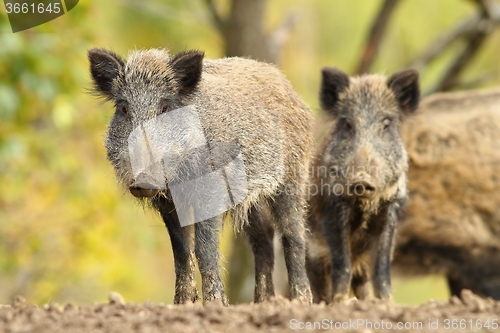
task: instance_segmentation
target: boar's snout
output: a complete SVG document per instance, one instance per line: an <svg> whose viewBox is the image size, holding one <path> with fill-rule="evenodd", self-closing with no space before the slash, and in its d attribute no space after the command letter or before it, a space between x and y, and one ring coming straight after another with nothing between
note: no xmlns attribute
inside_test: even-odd
<svg viewBox="0 0 500 333"><path fill-rule="evenodd" d="M362 197L370 197L376 192L377 188L374 180L372 176L366 172L358 172L349 183L351 195Z"/></svg>
<svg viewBox="0 0 500 333"><path fill-rule="evenodd" d="M133 195L138 198L150 198L155 196L159 191L158 189L152 189L144 188L137 186L131 186L130 185L129 190L131 193Z"/></svg>
<svg viewBox="0 0 500 333"><path fill-rule="evenodd" d="M161 190L158 186L158 180L148 173L140 173L135 182L129 186L129 190L134 197L142 198L146 197L147 198L153 197Z"/></svg>

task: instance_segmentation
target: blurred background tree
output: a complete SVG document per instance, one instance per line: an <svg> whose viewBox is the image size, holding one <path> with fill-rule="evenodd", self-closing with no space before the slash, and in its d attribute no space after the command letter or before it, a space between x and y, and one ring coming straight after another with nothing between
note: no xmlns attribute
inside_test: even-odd
<svg viewBox="0 0 500 333"><path fill-rule="evenodd" d="M421 70L424 91L487 87L500 84L500 32L496 29L499 19L499 1L423 0L344 1L340 0L258 0L254 1L236 0L105 0L97 2L81 2L68 14L41 26L14 34L10 30L5 11L0 12L0 303L8 302L19 293L34 302L77 302L103 301L111 290L119 291L129 301L151 300L169 302L173 299L174 272L168 235L157 213L141 208L125 190L117 185L111 166L106 161L103 139L107 122L113 111L110 104L102 104L86 91L91 87L85 50L93 46L107 47L125 56L130 49L155 47L168 48L172 53L193 48L205 50L207 57L216 58L226 55L248 56L275 63L283 70L298 92L319 115L317 96L320 70L325 65L340 67L351 74L363 72L394 72L411 64ZM229 292L233 302L250 301L253 293L253 262L245 247L233 248L234 244L246 244L242 237L233 243L232 228L225 228L222 252L230 259ZM395 297L398 302L419 303L431 298L447 298L446 284L440 276L421 280L395 282ZM277 264L278 287L286 285L283 265Z"/></svg>

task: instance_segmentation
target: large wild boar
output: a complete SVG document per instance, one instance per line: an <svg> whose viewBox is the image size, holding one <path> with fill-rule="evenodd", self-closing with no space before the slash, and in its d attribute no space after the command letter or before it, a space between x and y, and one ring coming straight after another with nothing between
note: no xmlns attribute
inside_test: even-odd
<svg viewBox="0 0 500 333"><path fill-rule="evenodd" d="M333 117L333 121L318 151L312 170L310 226L311 234L308 244L306 265L315 302L330 301L338 302L347 299L351 287L358 299L365 299L369 294L372 280L376 298L387 299L391 297L390 266L394 243L394 234L407 200L406 184L408 164L407 155L400 136L400 126L404 118L416 110L419 100L418 73L414 70L401 71L388 78L380 75L368 75L351 78L337 69L327 68L322 71L323 76L320 95L322 108Z"/></svg>
<svg viewBox="0 0 500 333"><path fill-rule="evenodd" d="M481 295L500 299L500 88L490 90L434 94L422 101L417 114L404 125L402 133L410 160L408 187L411 199L408 206L407 215L399 230L394 262L395 272L406 275L425 274L443 274L447 277L452 294L457 295L465 288Z"/></svg>
<svg viewBox="0 0 500 333"><path fill-rule="evenodd" d="M183 303L196 300L198 296L195 279L194 260L196 256L202 279L203 302L218 301L227 304L219 267L219 232L225 211L230 214L237 229L244 229L249 238L255 259L255 302L262 301L274 295L272 276L274 262L273 239L275 231L281 234L289 280L289 296L310 303L311 295L305 269L305 222L306 192L312 145L312 113L277 68L271 65L240 58L230 58L215 60L204 59L203 52L191 51L171 56L167 51L155 49L131 52L126 61L112 52L101 49L91 49L88 54L96 92L115 104L116 110L109 126L106 141L108 158L116 170L118 178L136 197L147 198L160 213L170 234L175 263L176 281L174 303ZM296 195L287 195L282 191L285 187Z"/></svg>

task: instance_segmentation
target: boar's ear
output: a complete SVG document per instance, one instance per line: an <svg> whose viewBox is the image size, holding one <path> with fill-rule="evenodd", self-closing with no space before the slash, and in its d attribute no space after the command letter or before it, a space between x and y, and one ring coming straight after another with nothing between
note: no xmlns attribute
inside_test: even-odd
<svg viewBox="0 0 500 333"><path fill-rule="evenodd" d="M335 68L326 67L322 69L322 79L320 93L320 100L322 108L330 113L334 112L334 108L339 99L339 95L346 89L348 88L350 80L348 75L340 70Z"/></svg>
<svg viewBox="0 0 500 333"><path fill-rule="evenodd" d="M417 109L419 102L420 97L419 78L419 74L417 70L413 69L408 69L396 73L391 76L387 82L387 86L392 89L395 94L398 103L400 107L404 114L408 114L412 113Z"/></svg>
<svg viewBox="0 0 500 333"><path fill-rule="evenodd" d="M90 70L93 80L95 86L95 90L110 99L112 98L112 85L114 80L119 74L124 66L124 62L119 56L112 52L104 49L94 48L88 51L88 57L90 64Z"/></svg>
<svg viewBox="0 0 500 333"><path fill-rule="evenodd" d="M174 70L175 76L180 84L179 91L180 94L187 94L191 92L195 88L199 81L201 77L202 69L202 63L204 55L204 52L198 51L193 50L193 51L184 52L176 55L170 61L172 66Z"/></svg>

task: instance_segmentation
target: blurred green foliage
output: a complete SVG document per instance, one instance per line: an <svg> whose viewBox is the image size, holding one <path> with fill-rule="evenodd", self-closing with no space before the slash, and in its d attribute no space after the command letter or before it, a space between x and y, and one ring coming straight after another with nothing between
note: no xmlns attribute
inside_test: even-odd
<svg viewBox="0 0 500 333"><path fill-rule="evenodd" d="M130 49L157 47L168 48L173 52L194 48L205 50L207 57L215 58L223 56L223 39L212 26L203 0L81 1L69 14L36 28L12 34L5 11L0 12L0 303L9 302L14 295L21 294L35 302L78 302L103 301L111 289L122 293L127 300L142 301L147 299L170 302L173 296L174 272L168 235L156 213L142 207L133 200L126 190L117 185L112 168L106 160L103 142L107 122L113 111L110 104L102 104L87 91L91 87L85 50L93 46L108 47L125 56ZM331 64L350 72L354 69L368 29L380 1L304 0L270 0L265 25L271 29L281 21L289 10L296 11L298 19L290 38L284 49L280 65L299 93L316 110L320 68ZM458 0L406 0L401 4L393 18L374 70L389 73L401 69L438 34L471 13L473 7L469 2ZM489 85L500 84L498 55L500 50L500 35L497 31L466 74L470 79L488 70L495 72ZM453 54L452 50L423 74L423 85L429 85L435 80ZM409 286L402 294L398 283L396 299L407 304L426 300L408 295ZM224 230L223 253L228 257L232 228ZM447 296L442 282L436 284L442 298ZM226 12L229 5L227 0L215 3Z"/></svg>

